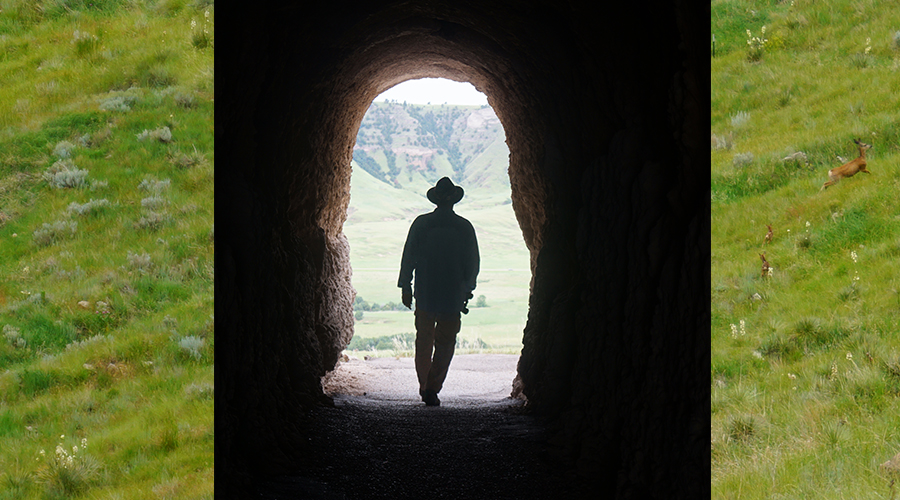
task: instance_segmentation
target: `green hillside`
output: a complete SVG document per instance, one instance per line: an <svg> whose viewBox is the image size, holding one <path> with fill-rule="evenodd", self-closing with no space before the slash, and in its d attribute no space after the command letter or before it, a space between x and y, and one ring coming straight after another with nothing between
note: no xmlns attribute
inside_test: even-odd
<svg viewBox="0 0 900 500"><path fill-rule="evenodd" d="M213 498L214 298L213 1L0 0L0 330L0 499L63 498Z"/></svg>
<svg viewBox="0 0 900 500"><path fill-rule="evenodd" d="M518 352L527 313L528 287L530 279L529 256L512 209L508 172L508 151L502 126L491 108L475 106L430 106L406 105L393 103L373 103L361 124L355 149L351 183L351 199L344 231L350 244L354 289L367 303L382 305L400 302L400 291L396 286L402 250L409 227L416 216L434 210L434 205L424 196L440 177L447 176L465 189L465 196L454 208L457 213L470 220L475 228L481 254L481 271L475 296L484 295L489 307L473 309L464 319L460 338L472 343L480 339L498 352ZM355 326L355 336L369 338L414 332L413 312L404 310L365 311Z"/></svg>
<svg viewBox="0 0 900 500"><path fill-rule="evenodd" d="M796 0L790 2L715 0L710 4L717 56L711 59L711 142L712 257L711 280L712 498L893 498L892 473L881 465L900 451L900 141L900 11L892 1ZM858 157L856 139L874 145L866 154L870 175L860 173L821 191L829 170ZM771 274L763 278L761 252L771 265ZM773 228L773 241L766 243L767 224Z"/></svg>

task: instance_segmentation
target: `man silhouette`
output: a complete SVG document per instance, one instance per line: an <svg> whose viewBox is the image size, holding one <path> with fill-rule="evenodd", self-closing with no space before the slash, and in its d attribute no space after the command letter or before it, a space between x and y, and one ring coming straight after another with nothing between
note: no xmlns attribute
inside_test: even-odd
<svg viewBox="0 0 900 500"><path fill-rule="evenodd" d="M452 208L463 196L463 189L444 176L427 193L427 198L437 206L434 211L418 216L411 225L403 251L398 285L402 290L402 303L412 309L412 297L416 299L415 315L416 345L415 363L419 384L419 393L427 406L440 406L438 394L446 377L455 348L456 336L460 329L460 312L468 312L466 304L476 286L476 278L479 271L480 260L474 228L469 221L455 213ZM410 285L415 271L415 294Z"/></svg>

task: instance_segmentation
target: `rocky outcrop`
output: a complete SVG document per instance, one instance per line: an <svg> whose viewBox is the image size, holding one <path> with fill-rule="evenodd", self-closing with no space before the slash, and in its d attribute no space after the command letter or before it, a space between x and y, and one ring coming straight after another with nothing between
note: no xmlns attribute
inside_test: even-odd
<svg viewBox="0 0 900 500"><path fill-rule="evenodd" d="M305 459L303 414L314 404L328 404L319 382L349 340L353 300L346 242L340 234L349 199L350 163L356 129L374 96L412 77L441 77L472 83L487 95L507 133L513 206L532 258L532 293L518 372L522 391L534 409L555 422L554 455L597 481L601 498L703 498L708 487L709 186L706 150L700 146L708 118L704 10L690 11L685 2L641 1L627 3L628 13L601 12L590 2L498 2L426 0L304 3L278 1L247 8L228 35L237 42L222 67L217 114L217 218L221 218L217 243L217 418L217 467L229 481Z"/></svg>

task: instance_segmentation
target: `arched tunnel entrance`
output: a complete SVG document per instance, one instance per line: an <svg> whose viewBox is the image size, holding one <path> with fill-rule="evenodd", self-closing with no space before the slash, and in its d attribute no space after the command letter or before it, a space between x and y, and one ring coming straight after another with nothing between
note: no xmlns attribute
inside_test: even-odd
<svg viewBox="0 0 900 500"><path fill-rule="evenodd" d="M388 90L371 103L357 132L353 155L349 205L342 230L349 243L353 287L355 291L353 340L345 348L341 363L322 380L327 393L386 393L394 375L405 381L413 367L415 348L414 312L401 303L397 281L401 255L410 226L417 217L433 211L435 207L425 194L445 175L464 189L464 196L452 209L474 225L480 256L480 271L458 334L454 364L463 363L467 368L450 372L445 395L469 397L494 393L500 399L510 395L527 315L529 286L531 280L530 257L512 206L506 131L485 97L470 84L431 78L404 82ZM414 382L404 385L410 396L416 395ZM501 371L492 365L499 363L505 368Z"/></svg>
<svg viewBox="0 0 900 500"><path fill-rule="evenodd" d="M313 407L329 404L319 382L350 338L352 312L347 243L340 230L347 210L354 129L374 96L403 80L428 76L471 82L488 95L508 134L513 207L529 250L534 278L518 374L531 408L552 424L560 458L587 477L604 479L599 494L628 498L696 498L705 491L708 466L708 194L701 125L708 118L699 24L704 11L689 11L679 2L647 1L632 5L638 15L597 18L590 3L533 2L529 4L446 2L352 2L308 8L281 1L246 13L234 27L239 43L219 90L230 105L219 113L216 138L221 149L218 180L220 231L217 291L217 359L219 368L217 460L229 488L238 488L252 477L287 469L304 459L304 444L314 431L303 420ZM630 43L636 33L652 33L661 43Z"/></svg>

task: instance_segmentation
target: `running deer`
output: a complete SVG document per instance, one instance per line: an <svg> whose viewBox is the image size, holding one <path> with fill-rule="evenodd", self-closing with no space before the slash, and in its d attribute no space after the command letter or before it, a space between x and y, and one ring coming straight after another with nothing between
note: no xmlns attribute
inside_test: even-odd
<svg viewBox="0 0 900 500"><path fill-rule="evenodd" d="M771 226L772 225L767 225L768 231L765 237L764 243L767 244L772 241L773 237L773 230Z"/></svg>
<svg viewBox="0 0 900 500"><path fill-rule="evenodd" d="M770 266L768 262L765 257L764 253L760 254L759 254L762 261L762 270L761 277L764 278L768 276L769 274Z"/></svg>
<svg viewBox="0 0 900 500"><path fill-rule="evenodd" d="M871 173L866 168L867 164L864 152L873 146L860 142L858 138L853 141L858 145L859 151L859 157L839 167L829 170L828 175L829 181L825 182L820 190L823 190L829 186L833 185L843 178L855 176L854 175L859 172Z"/></svg>

